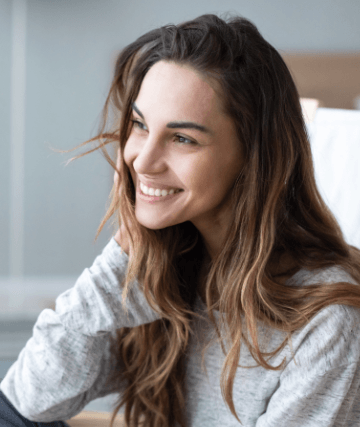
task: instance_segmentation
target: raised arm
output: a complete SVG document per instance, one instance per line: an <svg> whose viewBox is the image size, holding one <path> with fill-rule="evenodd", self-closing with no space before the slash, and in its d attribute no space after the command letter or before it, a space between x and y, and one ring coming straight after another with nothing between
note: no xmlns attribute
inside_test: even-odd
<svg viewBox="0 0 360 427"><path fill-rule="evenodd" d="M57 297L55 311L48 309L42 311L34 327L33 335L19 355L18 360L12 365L0 386L1 390L18 411L29 420L41 422L49 422L62 419L68 419L80 412L89 401L114 391L105 388L106 381L116 363L109 358L109 344L112 333L123 327L132 327L151 322L159 318L156 312L152 311L136 281L129 294L127 300L128 316L124 312L120 285L124 277L128 262L128 257L113 237L101 254L96 259L91 268L84 270L74 287Z"/></svg>

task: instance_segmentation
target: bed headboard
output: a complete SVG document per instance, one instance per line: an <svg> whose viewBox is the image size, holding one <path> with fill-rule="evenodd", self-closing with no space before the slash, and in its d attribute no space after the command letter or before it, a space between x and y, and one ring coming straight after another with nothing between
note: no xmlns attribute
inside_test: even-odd
<svg viewBox="0 0 360 427"><path fill-rule="evenodd" d="M328 108L355 109L356 97L360 97L360 53L342 54L328 54L281 53L293 76L301 97L308 98L315 98L320 100L322 106ZM356 108L360 109L360 105Z"/></svg>

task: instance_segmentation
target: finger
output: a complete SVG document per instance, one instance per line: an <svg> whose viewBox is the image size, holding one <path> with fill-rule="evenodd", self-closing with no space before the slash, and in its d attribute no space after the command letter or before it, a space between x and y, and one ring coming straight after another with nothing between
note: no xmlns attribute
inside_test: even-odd
<svg viewBox="0 0 360 427"><path fill-rule="evenodd" d="M126 229L124 224L121 224L121 225L114 237L116 241L122 249L127 255L130 255L130 240L129 235Z"/></svg>
<svg viewBox="0 0 360 427"><path fill-rule="evenodd" d="M120 149L119 147L117 154L117 159L116 164L117 170L115 170L114 175L114 184L117 185L118 185L119 177L119 173L121 166L121 158Z"/></svg>

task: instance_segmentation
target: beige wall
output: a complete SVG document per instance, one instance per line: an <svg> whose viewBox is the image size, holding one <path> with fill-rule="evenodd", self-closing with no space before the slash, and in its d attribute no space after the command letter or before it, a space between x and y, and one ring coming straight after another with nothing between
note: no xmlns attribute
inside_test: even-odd
<svg viewBox="0 0 360 427"><path fill-rule="evenodd" d="M312 98L316 98L320 100L323 107L330 108L354 109L354 100L356 96L360 96L360 53L348 54L305 54L287 53L282 56L290 69L297 85L301 97Z"/></svg>

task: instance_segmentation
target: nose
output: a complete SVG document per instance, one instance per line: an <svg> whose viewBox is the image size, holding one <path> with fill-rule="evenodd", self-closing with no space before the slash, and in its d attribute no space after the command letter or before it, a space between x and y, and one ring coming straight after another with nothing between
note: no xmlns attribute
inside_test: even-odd
<svg viewBox="0 0 360 427"><path fill-rule="evenodd" d="M136 173L142 175L148 175L161 173L165 171L166 167L166 163L165 159L164 150L161 146L160 142L160 138L152 137L149 136L142 144L137 145L134 151L134 157L133 166Z"/></svg>

